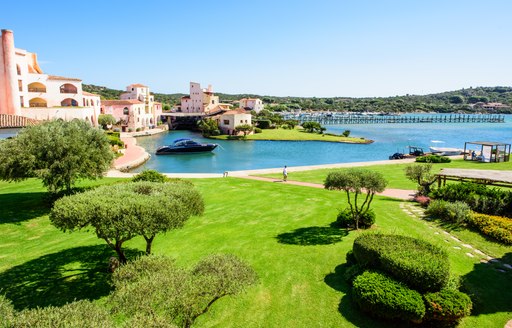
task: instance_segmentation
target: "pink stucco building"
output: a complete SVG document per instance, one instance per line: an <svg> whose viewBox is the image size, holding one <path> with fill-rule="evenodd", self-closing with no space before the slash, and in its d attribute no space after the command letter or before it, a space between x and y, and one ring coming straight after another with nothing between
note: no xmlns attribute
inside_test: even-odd
<svg viewBox="0 0 512 328"><path fill-rule="evenodd" d="M37 55L24 50L15 48L13 32L8 30L1 30L0 61L0 114L16 115L38 120L47 120L57 118L61 118L65 120L82 119L97 125L97 118L100 112L100 96L82 91L82 80L45 74L40 67L37 60Z"/></svg>
<svg viewBox="0 0 512 328"><path fill-rule="evenodd" d="M222 103L219 102L219 97L214 94L213 90L210 84L207 89L202 89L199 83L194 82L190 82L190 94L181 98L181 112L188 113L196 113L209 114L218 113L229 110L231 105Z"/></svg>
<svg viewBox="0 0 512 328"><path fill-rule="evenodd" d="M153 127L159 122L162 111L162 104L154 101L154 97L150 92L147 86L140 84L132 84L126 87L126 92L120 95L120 100L101 100L101 114L112 114L116 120L120 122L123 131L136 131L137 129L142 130Z"/></svg>
<svg viewBox="0 0 512 328"><path fill-rule="evenodd" d="M239 108L242 108L248 110L253 110L257 113L262 112L260 111L264 109L264 106L261 99L257 98L244 98L239 101Z"/></svg>

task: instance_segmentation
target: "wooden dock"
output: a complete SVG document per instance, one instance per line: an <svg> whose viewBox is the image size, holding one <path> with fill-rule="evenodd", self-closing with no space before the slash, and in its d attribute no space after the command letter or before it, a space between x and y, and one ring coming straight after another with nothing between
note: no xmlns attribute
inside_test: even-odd
<svg viewBox="0 0 512 328"><path fill-rule="evenodd" d="M504 115L492 114L469 114L429 115L402 115L398 116L390 115L339 115L335 114L319 115L289 114L282 117L286 120L291 119L300 121L298 123L311 122L317 122L323 125L363 124L396 124L419 123L504 123L505 119Z"/></svg>

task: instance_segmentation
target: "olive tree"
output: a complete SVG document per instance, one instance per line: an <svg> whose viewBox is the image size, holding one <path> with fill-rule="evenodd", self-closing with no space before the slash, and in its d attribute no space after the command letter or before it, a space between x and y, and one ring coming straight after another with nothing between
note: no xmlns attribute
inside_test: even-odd
<svg viewBox="0 0 512 328"><path fill-rule="evenodd" d="M405 174L408 179L418 184L418 195L427 195L430 193L432 184L437 180L437 176L431 172L432 167L432 163L426 163L424 164L415 164L407 165L405 169Z"/></svg>
<svg viewBox="0 0 512 328"><path fill-rule="evenodd" d="M109 125L113 125L117 122L114 116L110 114L100 114L98 117L98 124L99 124L104 128L102 129L107 129L108 124Z"/></svg>
<svg viewBox="0 0 512 328"><path fill-rule="evenodd" d="M364 169L354 168L341 171L334 171L329 173L326 178L324 185L325 188L331 190L338 190L345 191L350 211L354 221L356 229L359 229L359 223L362 217L368 212L375 193L382 192L388 183L380 173ZM363 198L362 203L360 198Z"/></svg>
<svg viewBox="0 0 512 328"><path fill-rule="evenodd" d="M81 120L75 120L68 122L61 120L53 120L35 126L27 127L21 130L16 138L0 141L0 180L13 181L20 181L30 177L37 177L42 179L43 184L52 194L64 189L69 193L78 179L92 179L101 178L104 172L108 170L113 159L113 155L107 138L102 131Z"/></svg>
<svg viewBox="0 0 512 328"><path fill-rule="evenodd" d="M50 213L50 219L53 225L64 231L74 231L86 228L93 228L97 236L105 241L117 254L121 263L125 264L127 260L122 247L124 242L138 236L143 236L146 241L146 253L150 255L153 240L157 234L182 227L185 221L194 215L201 215L205 209L202 197L196 189L191 184L178 181L167 183L141 182L133 182L100 187L83 193L65 197L56 201Z"/></svg>
<svg viewBox="0 0 512 328"><path fill-rule="evenodd" d="M197 125L199 129L204 137L208 137L214 135L219 135L220 131L217 123L214 119L206 118L199 121L198 121Z"/></svg>
<svg viewBox="0 0 512 328"><path fill-rule="evenodd" d="M254 128L252 125L248 124L239 124L241 125L237 125L234 129L236 133L242 132L244 137L244 139L247 135L248 134L254 130Z"/></svg>

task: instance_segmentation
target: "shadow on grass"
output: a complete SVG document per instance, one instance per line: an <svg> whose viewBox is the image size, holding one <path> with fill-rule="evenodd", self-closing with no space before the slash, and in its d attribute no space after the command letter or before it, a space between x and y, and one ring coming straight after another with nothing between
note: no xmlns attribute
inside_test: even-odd
<svg viewBox="0 0 512 328"><path fill-rule="evenodd" d="M0 273L0 293L4 295L11 300L16 309L52 306L61 306L71 301L84 299L93 300L108 295L111 289L109 282L108 259L116 254L106 245L96 245L71 248L56 253L45 255ZM126 255L130 258L140 255L140 251L126 249Z"/></svg>
<svg viewBox="0 0 512 328"><path fill-rule="evenodd" d="M512 265L512 251L505 254L502 258L498 258L499 262L489 263L480 263L474 264L473 270L462 277L463 281L463 291L469 294L473 301L473 307L472 316L476 316L484 314L504 312L512 312L512 299L511 295L512 287L512 270L505 268L502 264L507 264Z"/></svg>
<svg viewBox="0 0 512 328"><path fill-rule="evenodd" d="M312 226L314 227L299 228L291 232L283 233L276 236L277 242L284 244L301 245L305 246L312 245L324 245L333 244L342 241L342 238L348 235L348 231L338 228L328 227L324 227Z"/></svg>
<svg viewBox="0 0 512 328"><path fill-rule="evenodd" d="M36 192L34 193L20 193L0 194L0 213L0 224L7 223L15 224L48 214L50 211L51 207L46 200L47 194L46 192Z"/></svg>

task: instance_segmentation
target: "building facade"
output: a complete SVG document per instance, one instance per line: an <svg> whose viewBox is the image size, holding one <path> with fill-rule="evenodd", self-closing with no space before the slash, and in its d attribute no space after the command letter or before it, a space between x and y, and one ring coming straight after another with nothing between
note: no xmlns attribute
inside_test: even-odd
<svg viewBox="0 0 512 328"><path fill-rule="evenodd" d="M261 112L264 108L263 104L261 99L255 98L244 98L239 101L239 108L242 108L248 110L253 110L257 113Z"/></svg>
<svg viewBox="0 0 512 328"><path fill-rule="evenodd" d="M219 97L214 95L211 84L208 87L208 89L202 89L199 83L194 82L190 82L190 94L181 98L181 111L185 113L204 113L208 114L215 111L219 110L220 105L227 106L226 104L219 104Z"/></svg>
<svg viewBox="0 0 512 328"><path fill-rule="evenodd" d="M238 125L247 124L252 125L252 115L247 113L244 109L240 109L236 110L231 110L226 112L219 117L218 122L219 127L223 134L233 135L236 134L235 129Z"/></svg>
<svg viewBox="0 0 512 328"><path fill-rule="evenodd" d="M16 115L38 120L49 120L59 118L66 120L79 119L85 120L97 126L97 119L100 112L100 96L88 93L82 91L82 83L80 79L57 76L45 74L40 67L37 60L37 55L24 50L15 48L13 32L8 30L1 30L0 65L0 114Z"/></svg>
<svg viewBox="0 0 512 328"><path fill-rule="evenodd" d="M123 131L131 131L144 130L156 126L160 120L162 112L162 104L154 101L154 97L150 92L149 87L141 84L132 84L126 87L126 92L120 95L120 100L101 100L101 114L111 114L121 125Z"/></svg>

